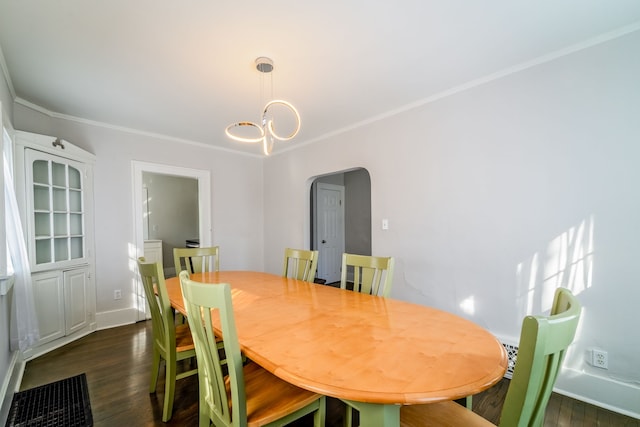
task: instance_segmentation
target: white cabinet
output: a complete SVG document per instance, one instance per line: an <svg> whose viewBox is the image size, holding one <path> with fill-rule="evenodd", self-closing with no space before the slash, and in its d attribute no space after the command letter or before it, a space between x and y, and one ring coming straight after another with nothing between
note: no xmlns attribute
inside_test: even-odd
<svg viewBox="0 0 640 427"><path fill-rule="evenodd" d="M40 332L38 347L25 353L26 357L44 352L85 335L96 329L95 316L95 284L93 279L95 268L93 230L93 168L95 156L63 140L48 136L24 132L16 132L15 166L16 187L32 273L35 304Z"/></svg>
<svg viewBox="0 0 640 427"><path fill-rule="evenodd" d="M89 283L91 279L88 267L65 270L54 270L32 274L32 280L34 292L35 306L38 316L38 323L40 334L38 345L42 345L82 330L90 324L91 314L88 297L87 290L92 288Z"/></svg>
<svg viewBox="0 0 640 427"><path fill-rule="evenodd" d="M163 262L162 240L144 240L144 256L146 262L159 262L162 266Z"/></svg>

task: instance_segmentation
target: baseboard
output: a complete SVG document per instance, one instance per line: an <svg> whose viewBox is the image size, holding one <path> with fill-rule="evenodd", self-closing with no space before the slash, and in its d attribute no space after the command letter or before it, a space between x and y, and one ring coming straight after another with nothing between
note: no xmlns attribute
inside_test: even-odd
<svg viewBox="0 0 640 427"><path fill-rule="evenodd" d="M634 418L640 419L640 387L635 385L611 379L593 375L585 372L565 368L557 380L554 389L557 393Z"/></svg>
<svg viewBox="0 0 640 427"><path fill-rule="evenodd" d="M0 389L0 425L6 425L7 419L10 411L14 393L19 390L20 383L24 372L25 364L19 351L14 351L10 363L4 378L2 378L2 385Z"/></svg>
<svg viewBox="0 0 640 427"><path fill-rule="evenodd" d="M108 311L97 313L96 316L97 330L108 329L115 327L136 323L137 321L138 313L136 309L130 308L125 309Z"/></svg>
<svg viewBox="0 0 640 427"><path fill-rule="evenodd" d="M81 338L94 332L96 327L88 327L71 335L65 336L30 349L25 350L23 357L25 361L29 361L66 345Z"/></svg>

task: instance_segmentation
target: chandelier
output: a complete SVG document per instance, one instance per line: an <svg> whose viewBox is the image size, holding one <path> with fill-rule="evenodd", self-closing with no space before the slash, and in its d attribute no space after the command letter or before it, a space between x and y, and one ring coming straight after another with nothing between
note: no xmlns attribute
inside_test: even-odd
<svg viewBox="0 0 640 427"><path fill-rule="evenodd" d="M271 77L271 100L264 105L260 124L245 121L234 123L226 127L225 134L230 138L238 142L251 143L257 143L262 142L264 155L269 155L272 151L275 140L282 141L287 141L293 139L298 133L300 129L300 115L294 106L290 103L283 100L273 99L273 85L271 72L273 71L273 62L270 58L264 57L260 57L255 60L256 68L262 75L262 85L264 90L264 78L268 73ZM295 121L294 128L290 134L286 136L279 135L276 131L276 127L274 123L274 111L279 107L291 112ZM258 136L254 137L239 136L233 132L236 131L249 128L253 128L258 130Z"/></svg>

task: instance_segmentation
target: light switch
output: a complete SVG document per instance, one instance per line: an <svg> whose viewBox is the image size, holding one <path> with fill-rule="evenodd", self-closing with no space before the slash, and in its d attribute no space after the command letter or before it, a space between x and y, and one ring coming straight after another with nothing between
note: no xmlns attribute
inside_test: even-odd
<svg viewBox="0 0 640 427"><path fill-rule="evenodd" d="M388 219L382 219L382 229L384 230L388 230L389 226L389 222Z"/></svg>

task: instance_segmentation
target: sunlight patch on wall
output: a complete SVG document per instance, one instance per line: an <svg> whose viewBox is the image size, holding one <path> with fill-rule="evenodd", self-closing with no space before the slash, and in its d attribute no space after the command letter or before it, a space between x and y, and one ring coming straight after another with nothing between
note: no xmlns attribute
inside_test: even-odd
<svg viewBox="0 0 640 427"><path fill-rule="evenodd" d="M134 307L136 310L140 310L144 311L146 308L146 301L143 296L140 295L138 290L142 288L141 282L140 282L137 264L138 253L138 249L136 245L132 243L128 243L129 265L129 269L132 274L132 279L131 288L134 292L136 298L134 298Z"/></svg>
<svg viewBox="0 0 640 427"><path fill-rule="evenodd" d="M539 261L539 257L538 253L535 253L532 258L530 268L530 272L527 289L528 289L527 295L534 295L537 286L537 282ZM533 313L533 298L528 297L527 300L527 309L526 313ZM522 270L520 264L518 270Z"/></svg>
<svg viewBox="0 0 640 427"><path fill-rule="evenodd" d="M544 272L544 282L552 285L554 289L561 286L567 287L576 295L591 287L593 274L594 230L594 224L593 215L587 219L582 221L579 225L571 228L557 237L549 244L547 261Z"/></svg>
<svg viewBox="0 0 640 427"><path fill-rule="evenodd" d="M475 314L475 303L474 296L470 296L464 300L460 303L460 307L463 312L470 316Z"/></svg>
<svg viewBox="0 0 640 427"><path fill-rule="evenodd" d="M550 241L545 249L533 254L530 261L521 262L516 267L516 275L518 287L522 292L517 296L526 314L550 311L555 290L559 287L566 287L576 295L591 287L593 278L594 246L594 235L595 223L593 214L576 225L568 229Z"/></svg>
<svg viewBox="0 0 640 427"><path fill-rule="evenodd" d="M568 288L576 295L591 287L593 276L593 252L594 248L593 239L594 226L593 215L587 219L582 221L578 226L569 229L554 239L549 245L549 254L548 261L545 267L545 281L550 283L555 287L564 286Z"/></svg>

